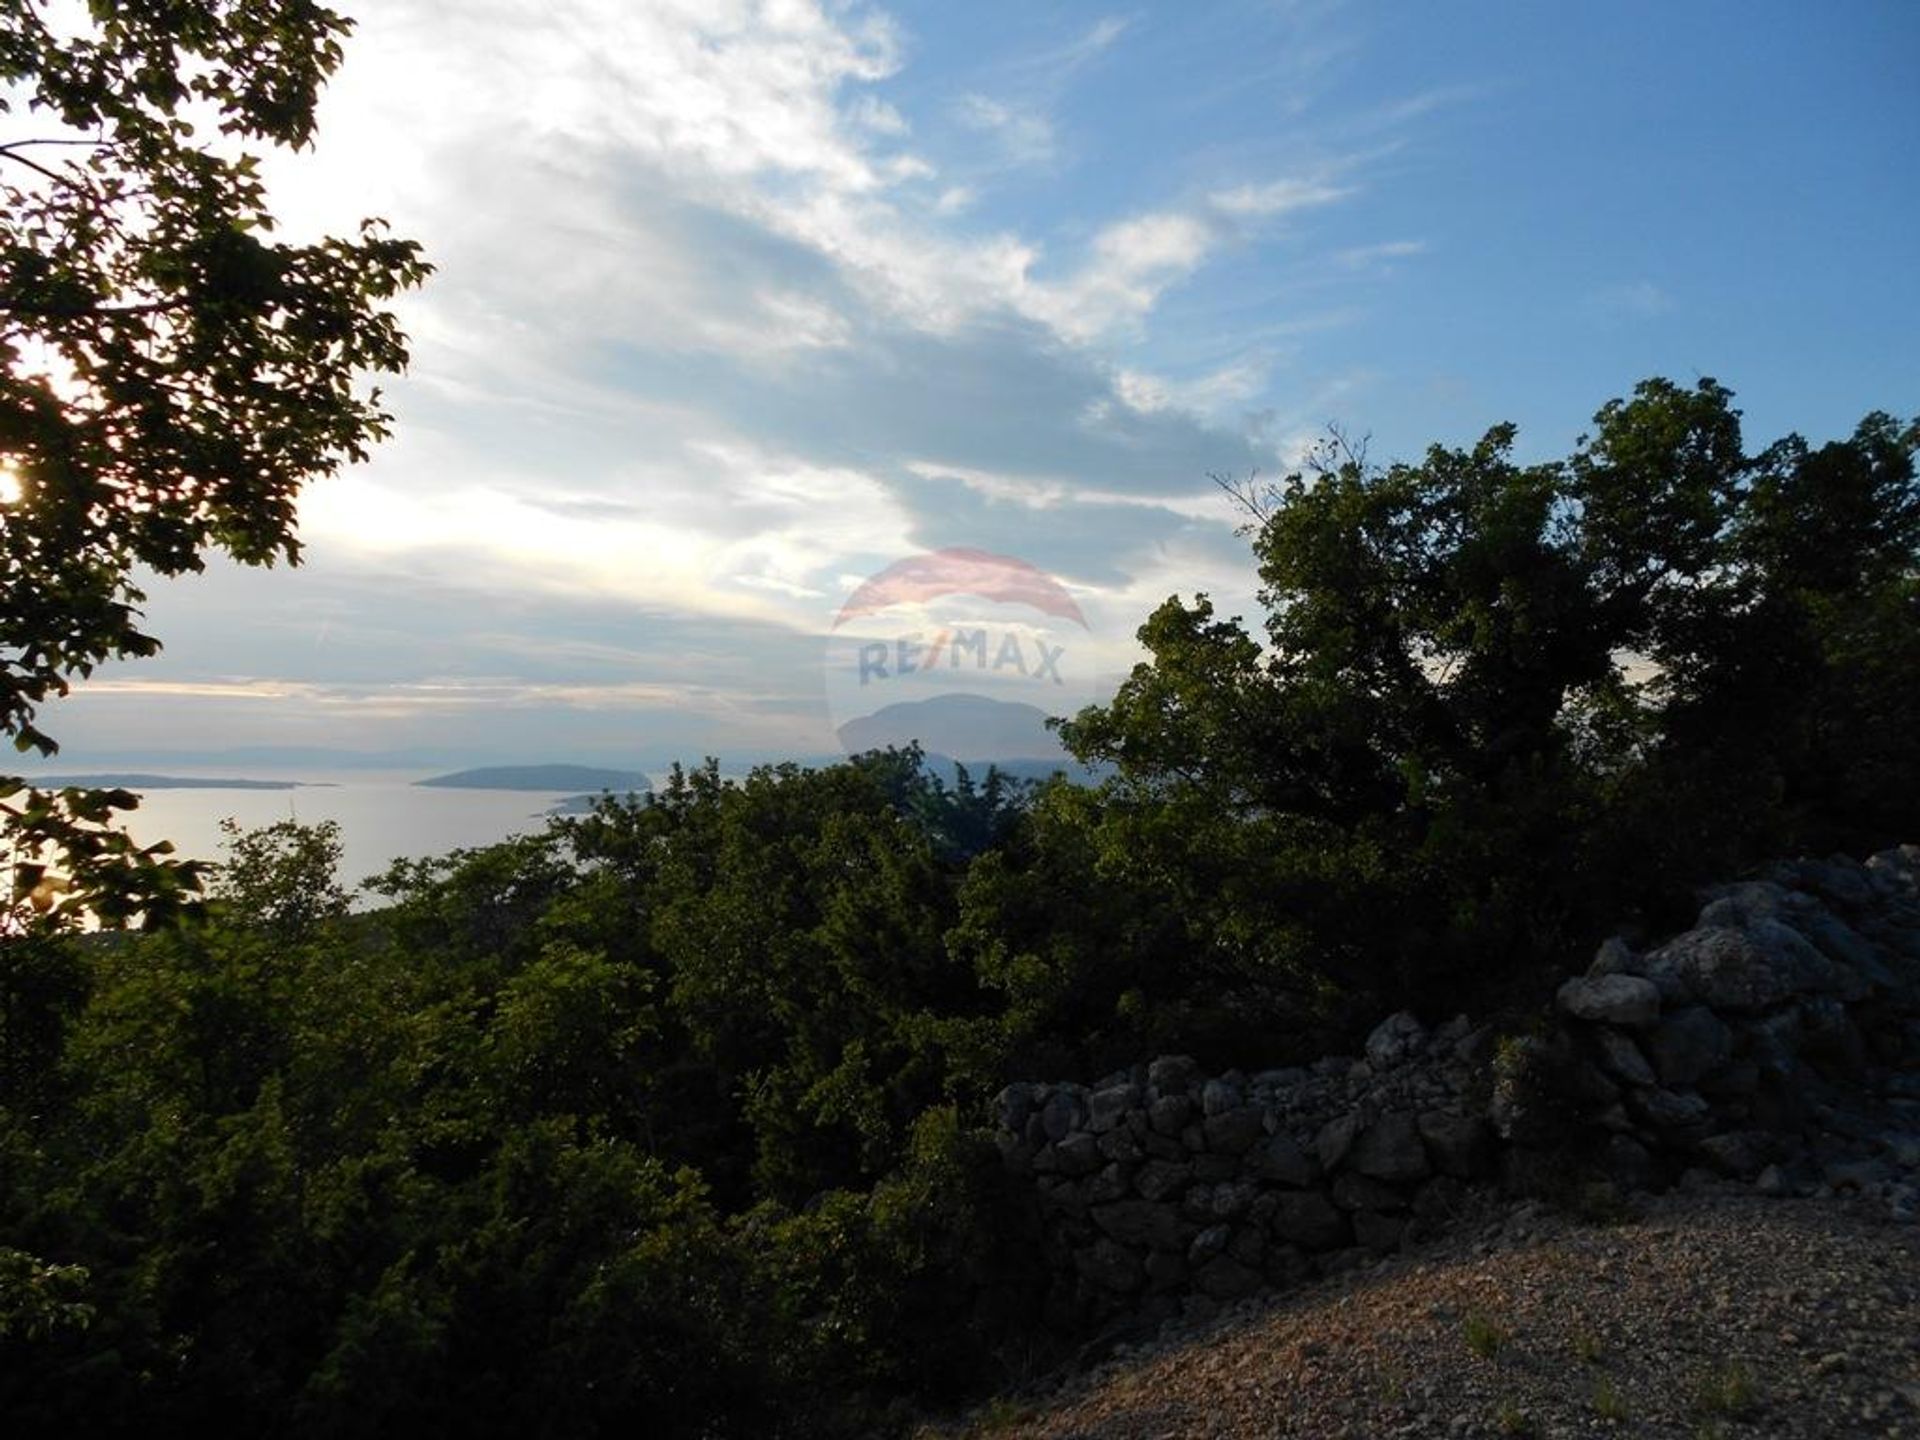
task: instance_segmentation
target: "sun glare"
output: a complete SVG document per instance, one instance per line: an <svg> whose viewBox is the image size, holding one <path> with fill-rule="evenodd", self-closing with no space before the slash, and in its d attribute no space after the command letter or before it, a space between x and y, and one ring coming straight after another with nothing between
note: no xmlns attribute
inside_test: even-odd
<svg viewBox="0 0 1920 1440"><path fill-rule="evenodd" d="M19 474L10 462L0 461L0 508L9 508L17 504L23 496L23 487Z"/></svg>

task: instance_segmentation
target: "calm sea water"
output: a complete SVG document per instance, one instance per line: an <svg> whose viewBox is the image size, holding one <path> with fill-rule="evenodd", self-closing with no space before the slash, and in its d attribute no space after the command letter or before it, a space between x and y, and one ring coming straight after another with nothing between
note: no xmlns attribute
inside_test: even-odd
<svg viewBox="0 0 1920 1440"><path fill-rule="evenodd" d="M394 858L423 858L543 829L546 811L572 793L424 788L410 783L424 775L387 772L284 776L249 767L247 778L327 781L290 790L171 788L144 792L139 809L126 818L127 829L143 843L170 839L181 858L222 859L220 822L229 817L250 828L292 818L308 824L329 820L339 823L344 855L339 879L350 888L385 870Z"/></svg>

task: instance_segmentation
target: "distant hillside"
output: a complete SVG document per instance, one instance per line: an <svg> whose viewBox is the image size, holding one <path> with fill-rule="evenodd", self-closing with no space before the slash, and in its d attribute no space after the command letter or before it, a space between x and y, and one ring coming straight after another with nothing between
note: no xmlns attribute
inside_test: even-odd
<svg viewBox="0 0 1920 1440"><path fill-rule="evenodd" d="M618 794L650 792L651 786L647 776L639 772L558 764L546 765L481 767L416 781L416 785L441 788L594 793L608 791Z"/></svg>
<svg viewBox="0 0 1920 1440"><path fill-rule="evenodd" d="M149 790L195 788L200 789L278 791L296 789L304 782L234 778L181 777L139 773L104 773L26 777L34 786L50 789L67 788Z"/></svg>
<svg viewBox="0 0 1920 1440"><path fill-rule="evenodd" d="M852 719L839 728L838 735L850 753L917 742L931 755L949 756L968 764L1004 758L1070 767L1072 762L1046 724L1047 712L1029 704L1002 701L970 694L946 694L923 700L891 704L867 716Z"/></svg>

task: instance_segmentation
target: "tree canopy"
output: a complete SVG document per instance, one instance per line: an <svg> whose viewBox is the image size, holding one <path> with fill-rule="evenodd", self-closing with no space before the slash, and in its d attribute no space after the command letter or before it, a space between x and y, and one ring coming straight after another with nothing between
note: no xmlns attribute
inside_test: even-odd
<svg viewBox="0 0 1920 1440"><path fill-rule="evenodd" d="M389 419L362 377L403 368L407 349L388 302L429 273L417 246L367 219L350 238L278 241L259 169L266 151L312 143L320 88L341 62L349 21L311 0L158 0L72 7L3 0L0 20L0 471L0 724L21 750L57 748L36 722L41 705L108 658L152 655L159 642L141 629L139 572L168 577L200 569L210 550L253 564L298 560L295 501L302 485L366 455ZM132 797L108 796L104 809L15 789L0 798L13 847L30 861L48 848L65 853L79 899L96 906L157 904L193 878L114 838L106 820Z"/></svg>
<svg viewBox="0 0 1920 1440"><path fill-rule="evenodd" d="M1394 954L1415 957L1419 989L1456 983L1458 968L1540 960L1673 885L1795 848L1874 848L1920 824L1920 763L1907 740L1920 720L1920 427L1870 413L1849 438L1815 448L1794 436L1749 455L1730 392L1710 379L1688 388L1655 378L1597 413L1594 429L1565 460L1523 465L1513 459L1515 428L1499 425L1469 448L1432 447L1421 461L1379 467L1337 443L1279 486L1243 491L1266 612L1263 637L1216 616L1207 598L1168 600L1139 632L1150 653L1112 701L1063 727L1077 756L1118 766L1115 797L1132 810L1188 803L1258 833L1275 907L1268 935L1307 927L1320 957L1347 953L1381 975Z"/></svg>

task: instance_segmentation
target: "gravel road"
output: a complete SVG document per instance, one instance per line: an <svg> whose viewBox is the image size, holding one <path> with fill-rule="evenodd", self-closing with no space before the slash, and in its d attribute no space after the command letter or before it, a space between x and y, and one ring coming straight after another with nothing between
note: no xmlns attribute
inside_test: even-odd
<svg viewBox="0 0 1920 1440"><path fill-rule="evenodd" d="M1910 1436L1920 1440L1920 1234L1869 1203L1838 1198L1785 1200L1732 1190L1663 1196L1620 1224L1587 1225L1526 1206L1438 1245L1277 1298L1246 1302L1206 1326L1126 1349L1026 1409L1003 1401L956 1433L1055 1440L1239 1440L1264 1437L1682 1436Z"/></svg>

